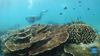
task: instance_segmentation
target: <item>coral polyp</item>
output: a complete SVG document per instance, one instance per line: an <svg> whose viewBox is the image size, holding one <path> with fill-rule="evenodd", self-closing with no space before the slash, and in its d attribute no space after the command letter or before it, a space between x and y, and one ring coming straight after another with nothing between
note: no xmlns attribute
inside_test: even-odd
<svg viewBox="0 0 100 56"><path fill-rule="evenodd" d="M76 23L78 24L72 24L68 27L67 31L69 34L69 38L67 42L68 43L77 43L75 44L84 43L85 44L90 43L94 41L96 37L96 33L91 27L86 25L87 24L80 24Z"/></svg>

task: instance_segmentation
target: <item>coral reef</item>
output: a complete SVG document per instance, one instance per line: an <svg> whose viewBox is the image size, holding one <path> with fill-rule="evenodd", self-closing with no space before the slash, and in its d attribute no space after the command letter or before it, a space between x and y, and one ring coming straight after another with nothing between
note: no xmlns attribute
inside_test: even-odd
<svg viewBox="0 0 100 56"><path fill-rule="evenodd" d="M8 55L14 54L15 56L15 54L20 56L21 55L26 55L24 54L31 55L35 55L39 53L41 53L45 51L50 50L58 46L62 43L66 42L69 36L66 30L68 26L66 25L41 25L37 24L39 25L33 25L24 29L18 30L12 33L5 34L8 35L5 37L7 37L3 42L4 45L2 49L3 49L3 51L6 55L10 54ZM23 51L28 50L25 52Z"/></svg>
<svg viewBox="0 0 100 56"><path fill-rule="evenodd" d="M90 43L94 41L96 37L97 36L95 31L89 26L85 25L87 24L82 24L75 22L77 23L72 24L68 27L67 31L69 34L69 38L67 42L68 43L76 43L74 44L86 43L84 44Z"/></svg>
<svg viewBox="0 0 100 56"><path fill-rule="evenodd" d="M76 45L78 44L66 44L64 47L65 54L66 53L70 53L74 55L75 56L81 56L79 55L84 56L100 56L100 34L97 39L96 37L96 39L93 43L87 44L83 44L83 43Z"/></svg>
<svg viewBox="0 0 100 56"><path fill-rule="evenodd" d="M57 26L59 27L56 26L55 30L53 27L53 31L50 32L52 32L50 36L51 37L53 38L47 42L46 43L42 45L38 44L39 45L40 45L37 49L37 45L33 46L30 51L29 54L32 55L38 54L40 52L41 53L47 50L51 50L53 48L58 46L62 43L66 42L68 38L69 35L68 34L65 30L66 28L66 26L60 26L62 27ZM37 54L37 52L38 52L38 53Z"/></svg>
<svg viewBox="0 0 100 56"><path fill-rule="evenodd" d="M23 29L12 31L9 32L2 36L1 37L2 40L1 41L2 44L1 45L2 49L1 47L2 52L3 50L4 56L91 56L92 54L95 55L95 54L99 55L98 52L100 48L100 44L99 46L100 41L98 39L100 39L99 37L97 38L97 35L94 29L84 23L85 22L77 21L73 22L75 21L72 22L67 24L60 25L54 24L55 25L50 24L46 25L41 24L37 24L29 26ZM98 50L94 52L93 50Z"/></svg>

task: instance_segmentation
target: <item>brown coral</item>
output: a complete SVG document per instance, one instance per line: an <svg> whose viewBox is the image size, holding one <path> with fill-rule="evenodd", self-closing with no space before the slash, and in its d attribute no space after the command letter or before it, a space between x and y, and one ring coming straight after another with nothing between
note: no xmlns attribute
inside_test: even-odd
<svg viewBox="0 0 100 56"><path fill-rule="evenodd" d="M46 25L42 25L42 27L40 27L39 25L34 25L25 29L18 30L14 32L13 33L11 32L10 34L8 33L8 34L6 34L7 36L6 37L8 38L6 40L4 40L4 43L5 45L4 45L5 47L2 48L7 50L4 51L9 50L9 51L6 52L10 52L11 51L11 52L17 51L17 50L21 50L21 49L29 48L34 43L38 41L46 39L45 35L46 36L46 34L43 35L43 36L40 36L38 37L38 36L36 37L33 36L36 35L36 32L40 31L42 28L44 28ZM38 27L35 29L35 27ZM35 30L33 31L33 30ZM34 26L34 27L33 27ZM11 33L12 33L12 34ZM5 37L5 36L4 36ZM47 38L48 38L48 37Z"/></svg>
<svg viewBox="0 0 100 56"><path fill-rule="evenodd" d="M31 55L33 55L44 52L44 51L51 50L53 48L58 46L62 43L66 42L68 38L69 34L68 36L68 33L64 30L68 28L64 26L65 27L62 26L60 27L55 28L55 30L54 31L50 31L52 32L51 35L52 39L45 43L46 44L41 45L37 48L36 49L37 46L36 45L32 47L29 53ZM38 45L39 45L39 44L38 43Z"/></svg>
<svg viewBox="0 0 100 56"><path fill-rule="evenodd" d="M86 24L79 22L73 22L73 23L61 25L42 25L40 24L32 25L20 30L18 30L11 32L8 33L1 37L3 38L8 37L2 41L2 44L5 44L1 47L3 47L2 49L5 54L7 54L4 56L15 56L13 55L22 56L33 56L37 55L38 56L40 53L40 56L46 56L48 53L48 56L58 56L71 55L75 54L72 51L74 50L76 52L75 50L77 49L79 52L78 47L81 51L82 49L83 48L87 48L88 47L83 47L81 48L81 44L80 43L88 45L86 44L89 43L90 43L94 41L96 37L96 33L91 27L86 25ZM86 55L88 53L87 51ZM42 54L45 53L45 55ZM64 44L69 44L67 45ZM74 45L75 43L75 47Z"/></svg>
<svg viewBox="0 0 100 56"><path fill-rule="evenodd" d="M75 43L77 44L82 43L86 43L84 44L90 43L94 41L96 37L96 33L91 27L84 24L71 24L68 28L67 30L69 34L69 38L67 42L68 43Z"/></svg>
<svg viewBox="0 0 100 56"><path fill-rule="evenodd" d="M23 55L27 54L28 55L27 53L29 53L29 55L35 55L39 53L41 53L45 51L50 50L53 48L58 46L62 43L66 42L68 38L69 35L68 34L66 31L66 30L68 26L66 25L31 25L33 26L23 29L19 30L14 32L14 34L10 34L12 33L8 34L7 38L8 37L4 42L5 45L4 45L3 49L4 53L14 54L19 55ZM27 52L24 52L24 50L27 50Z"/></svg>
<svg viewBox="0 0 100 56"><path fill-rule="evenodd" d="M83 43L76 45L78 44L68 44L64 46L64 49L65 53L70 53L74 55L75 56L81 56L79 55L84 56L92 56L92 55L96 56L100 56L100 52L99 54L100 50L100 40L99 42L100 38L97 38L93 43L87 44L83 44ZM94 49L95 49L95 50L94 51Z"/></svg>

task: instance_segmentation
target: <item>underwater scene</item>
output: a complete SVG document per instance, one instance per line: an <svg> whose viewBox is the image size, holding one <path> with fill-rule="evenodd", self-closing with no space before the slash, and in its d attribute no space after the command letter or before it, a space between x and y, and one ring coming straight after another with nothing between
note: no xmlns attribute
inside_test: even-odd
<svg viewBox="0 0 100 56"><path fill-rule="evenodd" d="M100 56L100 0L0 0L0 56Z"/></svg>

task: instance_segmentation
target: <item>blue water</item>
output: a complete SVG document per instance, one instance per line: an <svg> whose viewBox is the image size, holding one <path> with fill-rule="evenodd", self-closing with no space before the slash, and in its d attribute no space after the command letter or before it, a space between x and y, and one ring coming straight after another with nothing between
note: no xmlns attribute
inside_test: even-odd
<svg viewBox="0 0 100 56"><path fill-rule="evenodd" d="M0 0L0 28L1 30L10 29L22 27L29 25L29 24L25 19L26 17L31 16L38 16L40 12L44 10L48 10L48 12L44 15L43 15L41 20L35 22L34 24L40 23L42 24L53 23L57 23L61 24L72 21L72 20L76 20L78 18L83 21L95 28L98 31L100 31L100 0ZM67 9L65 11L64 8L66 5ZM59 13L64 13L61 15L59 15Z"/></svg>

